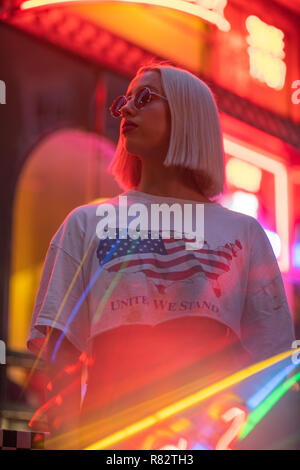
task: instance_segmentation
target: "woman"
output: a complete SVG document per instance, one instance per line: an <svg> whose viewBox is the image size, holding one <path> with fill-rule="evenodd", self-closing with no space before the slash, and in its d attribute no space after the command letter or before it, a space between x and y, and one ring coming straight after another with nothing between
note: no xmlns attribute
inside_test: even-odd
<svg viewBox="0 0 300 470"><path fill-rule="evenodd" d="M211 91L199 78L187 71L164 63L156 63L140 68L128 88L126 95L115 100L110 109L113 116L121 118L120 136L111 170L124 191L122 200L117 197L99 206L95 204L81 206L70 213L51 240L36 301L28 344L29 349L36 354L46 345L42 356L47 360L49 381L47 389L48 417L53 436L63 435L64 439L53 441L52 446L59 448L78 448L91 443L211 383L248 364L289 349L294 339L294 333L280 271L270 244L261 226L254 218L225 209L214 200L224 189L224 171L222 139L217 109ZM152 240L151 210L162 202L170 207L174 204L184 220L195 222L194 209L201 204L204 209L204 239L200 248L188 249L185 243L188 236L182 225L181 239L176 239L175 219L169 219L170 239L160 233L159 238ZM116 231L116 238L100 238L99 217L112 208L120 216L126 204L129 225L138 212L130 212L130 207L146 213L148 228L138 240L120 235L125 226L119 217L107 216L110 236ZM81 407L81 376L83 363L88 374L86 393ZM65 434L80 425L77 442L73 433Z"/></svg>

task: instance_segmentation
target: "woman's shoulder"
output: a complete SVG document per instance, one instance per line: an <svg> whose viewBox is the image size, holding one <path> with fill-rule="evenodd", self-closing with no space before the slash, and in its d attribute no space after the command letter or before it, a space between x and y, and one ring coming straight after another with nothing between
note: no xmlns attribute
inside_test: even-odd
<svg viewBox="0 0 300 470"><path fill-rule="evenodd" d="M218 210L217 215L218 220L223 219L227 226L229 223L232 228L235 228L237 224L251 229L255 230L259 227L261 227L261 225L255 217L242 212L240 212L230 209L219 203L214 204L214 208ZM206 213L207 215L211 213L211 215L215 215L217 213L207 210ZM213 205L208 204L209 208L213 207Z"/></svg>
<svg viewBox="0 0 300 470"><path fill-rule="evenodd" d="M82 222L87 221L87 220L97 216L97 210L99 206L105 205L109 204L114 206L118 204L118 196L108 198L98 198L89 203L77 206L70 211L66 216L64 221L69 223L73 223L77 221Z"/></svg>

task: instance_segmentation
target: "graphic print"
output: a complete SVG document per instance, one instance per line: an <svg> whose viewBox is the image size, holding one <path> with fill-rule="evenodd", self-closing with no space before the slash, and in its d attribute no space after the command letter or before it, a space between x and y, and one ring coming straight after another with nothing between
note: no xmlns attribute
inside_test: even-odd
<svg viewBox="0 0 300 470"><path fill-rule="evenodd" d="M185 243L193 241L187 239L163 238L159 232L159 239L151 239L151 234L149 230L147 239L132 240L132 238L118 239L118 228L117 231L117 239L100 240L97 250L97 257L100 264L104 263L104 268L110 272L117 272L121 270L130 273L142 272L155 286L159 294L164 294L167 287L174 282L188 280L200 275L212 283L212 287L216 297L221 297L221 289L218 282L219 277L230 270L232 260L242 248L241 242L237 240L233 243L227 243L214 249L213 250L205 240L203 247L198 250L185 250ZM111 252L110 256L106 256Z"/></svg>

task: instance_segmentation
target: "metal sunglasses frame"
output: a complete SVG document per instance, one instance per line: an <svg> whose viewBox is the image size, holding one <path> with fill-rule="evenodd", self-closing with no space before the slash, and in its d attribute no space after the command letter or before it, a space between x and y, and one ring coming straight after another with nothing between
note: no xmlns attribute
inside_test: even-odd
<svg viewBox="0 0 300 470"><path fill-rule="evenodd" d="M151 95L154 95L164 99L167 101L169 100L165 97L155 92L151 91L152 90L148 87L142 87L136 94L136 95L131 95L127 98L125 95L121 95L116 98L113 102L109 109L110 113L111 113L112 117L117 118L121 117L121 115L120 111L124 105L125 106L128 103L130 99L134 96L134 105L136 109L140 109L144 107L146 103L150 102L151 100ZM143 106L139 107L136 106L136 99L137 94L142 92L145 89L147 89L149 93L149 99L148 100ZM117 116L113 115L112 109L117 100L121 99L119 98L123 98L125 99L125 103L122 106L118 112L119 112L119 115Z"/></svg>

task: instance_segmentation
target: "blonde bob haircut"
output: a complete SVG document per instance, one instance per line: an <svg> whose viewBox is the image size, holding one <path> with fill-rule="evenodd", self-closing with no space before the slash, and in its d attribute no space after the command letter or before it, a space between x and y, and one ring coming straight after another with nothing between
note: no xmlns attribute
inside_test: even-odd
<svg viewBox="0 0 300 470"><path fill-rule="evenodd" d="M153 62L138 69L136 77L147 71L156 70L160 72L163 91L168 100L171 129L169 146L167 154L163 163L166 167L171 166L176 166L183 183L193 188L205 197L213 198L224 191L224 157L222 137L217 107L211 91L207 85L199 78L185 69L179 68L165 62ZM113 159L108 170L114 175L115 179L124 190L134 189L139 185L142 168L142 162L139 156L129 153L125 148L123 135L121 132Z"/></svg>

